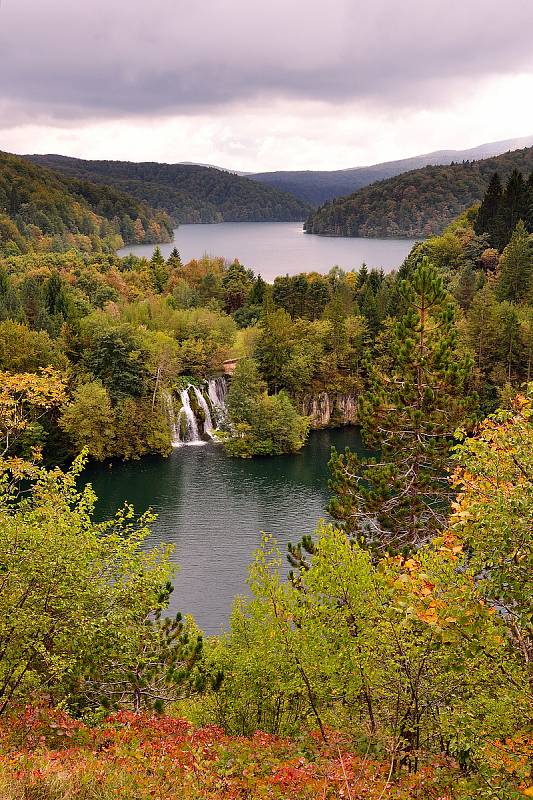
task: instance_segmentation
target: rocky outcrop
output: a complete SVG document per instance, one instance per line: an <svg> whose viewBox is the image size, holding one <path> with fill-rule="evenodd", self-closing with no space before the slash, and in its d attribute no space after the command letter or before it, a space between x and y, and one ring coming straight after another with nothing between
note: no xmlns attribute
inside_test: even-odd
<svg viewBox="0 0 533 800"><path fill-rule="evenodd" d="M351 393L347 394L323 392L316 395L309 395L304 398L302 406L302 413L311 418L311 428L334 427L357 423L357 396Z"/></svg>

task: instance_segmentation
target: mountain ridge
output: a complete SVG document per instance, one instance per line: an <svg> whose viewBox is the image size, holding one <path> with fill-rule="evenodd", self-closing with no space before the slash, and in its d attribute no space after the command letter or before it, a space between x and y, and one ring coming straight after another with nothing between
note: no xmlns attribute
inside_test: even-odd
<svg viewBox="0 0 533 800"><path fill-rule="evenodd" d="M285 192L218 168L191 164L172 164L157 162L133 162L117 160L88 160L53 154L22 156L30 162L56 170L70 177L112 186L155 208L159 208L169 214L175 224L253 221L304 221L311 209L310 205Z"/></svg>
<svg viewBox="0 0 533 800"><path fill-rule="evenodd" d="M533 134L529 136L484 143L468 149L444 149L392 161L380 162L376 164L345 168L338 170L306 170L248 173L247 177L289 192L295 196L314 205L319 205L328 200L347 195L369 184L426 166L435 165L446 165L456 161L483 159L533 145Z"/></svg>
<svg viewBox="0 0 533 800"><path fill-rule="evenodd" d="M476 161L447 165L432 165L417 169L368 185L349 195L327 202L309 216L305 224L306 233L333 236L391 238L423 238L439 234L463 211L482 200L492 175L496 172L505 180L515 168L528 178L533 169L533 146Z"/></svg>

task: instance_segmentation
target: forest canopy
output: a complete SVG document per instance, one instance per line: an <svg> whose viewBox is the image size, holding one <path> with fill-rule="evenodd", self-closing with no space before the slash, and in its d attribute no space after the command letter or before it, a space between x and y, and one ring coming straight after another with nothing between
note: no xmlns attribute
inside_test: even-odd
<svg viewBox="0 0 533 800"><path fill-rule="evenodd" d="M423 238L440 234L461 213L482 200L493 174L497 171L505 182L514 169L529 176L533 169L533 148L529 147L486 159L443 166L430 166L405 173L399 176L373 183L346 197L341 197L323 205L309 216L305 224L306 233L331 236Z"/></svg>
<svg viewBox="0 0 533 800"><path fill-rule="evenodd" d="M33 162L56 170L72 178L110 185L133 196L139 201L168 213L175 224L186 223L252 222L283 221L303 221L310 211L310 205L288 193L256 182L227 171L198 165L157 163L151 162L140 163L113 161L90 161L53 155L33 155L24 157Z"/></svg>

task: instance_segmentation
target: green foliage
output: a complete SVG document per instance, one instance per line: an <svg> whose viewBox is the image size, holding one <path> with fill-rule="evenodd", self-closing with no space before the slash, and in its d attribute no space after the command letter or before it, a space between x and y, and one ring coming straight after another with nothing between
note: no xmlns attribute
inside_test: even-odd
<svg viewBox="0 0 533 800"><path fill-rule="evenodd" d="M503 622L484 605L453 537L421 549L415 559L385 558L374 565L367 551L348 541L343 532L328 525L318 528L313 562L296 583L284 583L280 575L281 555L268 539L251 567L249 582L253 597L236 601L229 633L212 646L212 668L223 671L225 678L212 706L217 719L229 732L250 733L257 727L276 733L293 733L302 727L318 728L326 741L329 726L344 727L366 752L385 756L396 774L404 768L416 771L432 754L445 752L472 768L488 740L514 734L525 719L527 704L527 675L513 658L503 636Z"/></svg>
<svg viewBox="0 0 533 800"><path fill-rule="evenodd" d="M521 172L516 169L510 174L504 190L499 176L496 172L492 178L475 221L475 231L479 234L485 232L491 245L501 251L505 248L519 223L531 233L533 229L533 180L525 181Z"/></svg>
<svg viewBox="0 0 533 800"><path fill-rule="evenodd" d="M456 449L455 460L460 463L454 477L459 492L452 519L452 528L465 543L470 554L469 565L476 575L478 589L487 602L501 611L518 655L527 667L533 657L533 619L530 586L530 577L533 571L533 545L531 524L533 519L533 420L532 407L533 385L529 385L529 395L514 398L511 410L498 412L487 419L474 437L467 439Z"/></svg>
<svg viewBox="0 0 533 800"><path fill-rule="evenodd" d="M270 397L266 392L265 383L261 380L256 362L252 359L242 359L239 363L232 379L228 396L228 415L231 434L224 441L226 451L231 455L247 458L256 455L278 455L299 451L305 442L309 427L308 419L298 414L286 393L282 391Z"/></svg>
<svg viewBox="0 0 533 800"><path fill-rule="evenodd" d="M12 372L35 372L42 367L51 366L59 368L63 367L66 361L65 356L61 354L58 346L45 331L32 331L26 325L7 320L0 323L0 370Z"/></svg>
<svg viewBox="0 0 533 800"><path fill-rule="evenodd" d="M471 368L469 356L459 356L453 306L449 302L441 278L425 256L410 281L402 283L399 290L407 311L384 331L379 341L378 350L368 368L368 387L360 398L359 417L366 446L380 454L377 458L362 460L349 450L343 455L333 451L330 467L334 495L329 506L330 514L343 522L346 530L372 546L382 547L413 545L433 535L444 523L450 491L446 475L450 445L457 427L468 423L473 398L464 395Z"/></svg>
<svg viewBox="0 0 533 800"><path fill-rule="evenodd" d="M78 460L68 474L31 467L28 476L32 489L19 496L20 484L3 465L0 483L0 559L2 578L0 602L0 714L14 702L24 702L34 692L46 693L55 703L84 704L87 693L108 680L110 665L126 664L138 650L140 640L145 634L146 620L164 607L167 594L160 592L171 574L168 549L161 547L146 550L142 545L148 533L146 517L135 523L131 509L123 509L112 521L96 524L92 519L95 497L89 486L81 494L75 487L82 463Z"/></svg>
<svg viewBox="0 0 533 800"><path fill-rule="evenodd" d="M533 298L533 240L521 219L513 232L510 240L503 252L500 262L500 275L497 287L497 294L500 300L506 300L518 303L529 297Z"/></svg>
<svg viewBox="0 0 533 800"><path fill-rule="evenodd" d="M74 449L78 453L85 449L89 455L97 460L103 460L111 455L113 451L112 444L115 420L110 398L107 390L98 380L82 384L73 393L72 401L63 408L59 422L60 427L69 437Z"/></svg>
<svg viewBox="0 0 533 800"><path fill-rule="evenodd" d="M64 177L57 173L10 154L0 152L0 254L10 256L34 250L60 252L76 248L86 252L111 252L126 242L135 242L134 227L136 223L146 230L143 241L168 241L173 233L167 216L150 208L145 204L113 188Z"/></svg>
<svg viewBox="0 0 533 800"><path fill-rule="evenodd" d="M426 237L441 233L456 217L474 204L481 201L495 171L507 177L515 170L530 173L533 168L533 148L526 148L486 159L443 166L429 166L372 184L346 197L341 197L326 203L309 216L305 224L305 232L334 236L413 237ZM511 229L516 225L517 217Z"/></svg>
<svg viewBox="0 0 533 800"><path fill-rule="evenodd" d="M90 181L94 184L110 184L117 189L135 198L140 202L167 212L175 223L199 223L257 221L303 221L311 206L289 194L228 172L209 167L180 164L136 163L113 161L91 161L52 155L30 156L32 162L58 171L79 182Z"/></svg>

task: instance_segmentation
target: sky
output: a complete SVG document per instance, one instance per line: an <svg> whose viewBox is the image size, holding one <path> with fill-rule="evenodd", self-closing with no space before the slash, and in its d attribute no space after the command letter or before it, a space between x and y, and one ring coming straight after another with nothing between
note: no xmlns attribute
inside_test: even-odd
<svg viewBox="0 0 533 800"><path fill-rule="evenodd" d="M396 159L439 149L472 147L482 143L533 134L533 0L251 0L0 0L0 149L18 153L60 153L77 157L208 163L246 172L285 169L338 169Z"/></svg>

